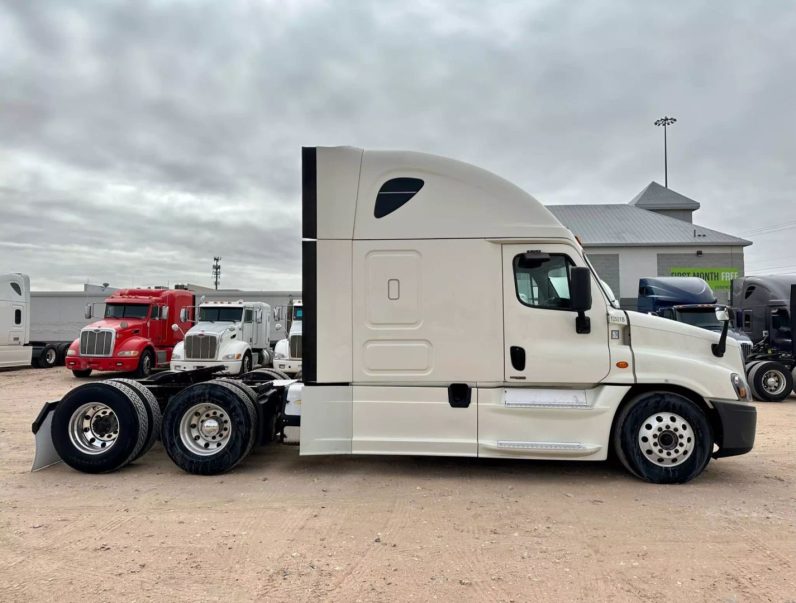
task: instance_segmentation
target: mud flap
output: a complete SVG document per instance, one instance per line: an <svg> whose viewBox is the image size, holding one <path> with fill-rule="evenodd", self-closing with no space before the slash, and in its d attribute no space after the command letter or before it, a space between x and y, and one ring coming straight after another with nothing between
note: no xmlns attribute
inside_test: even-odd
<svg viewBox="0 0 796 603"><path fill-rule="evenodd" d="M51 434L51 430L53 413L59 402L48 402L44 406L32 426L32 430L35 436L35 455L31 471L35 472L63 461L54 447Z"/></svg>

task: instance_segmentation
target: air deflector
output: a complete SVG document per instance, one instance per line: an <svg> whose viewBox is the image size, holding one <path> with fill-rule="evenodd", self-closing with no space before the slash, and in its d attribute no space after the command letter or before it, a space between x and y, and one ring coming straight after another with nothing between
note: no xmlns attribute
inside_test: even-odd
<svg viewBox="0 0 796 603"><path fill-rule="evenodd" d="M405 204L422 189L424 183L422 179L403 177L389 180L382 185L377 195L374 211L374 217L379 218L384 217L395 211Z"/></svg>

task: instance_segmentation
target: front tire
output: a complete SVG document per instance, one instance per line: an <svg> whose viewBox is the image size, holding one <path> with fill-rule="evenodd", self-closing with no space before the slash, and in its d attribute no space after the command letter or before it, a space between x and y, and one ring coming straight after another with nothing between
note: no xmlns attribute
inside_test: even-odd
<svg viewBox="0 0 796 603"><path fill-rule="evenodd" d="M139 361L138 367L134 374L138 378L146 378L151 375L154 364L154 355L151 350L146 349L143 353Z"/></svg>
<svg viewBox="0 0 796 603"><path fill-rule="evenodd" d="M647 392L636 397L623 407L615 422L613 433L613 446L618 458L629 472L643 480L658 484L685 483L698 476L708 464L714 443L712 431L706 415L693 401L672 392Z"/></svg>
<svg viewBox="0 0 796 603"><path fill-rule="evenodd" d="M244 353L241 363L241 367L238 375L242 375L247 373L252 370L252 354L248 351Z"/></svg>
<svg viewBox="0 0 796 603"><path fill-rule="evenodd" d="M771 402L781 402L789 396L794 386L793 376L786 366L779 362L773 361L763 361L752 367L749 373L749 382L753 395L759 400Z"/></svg>

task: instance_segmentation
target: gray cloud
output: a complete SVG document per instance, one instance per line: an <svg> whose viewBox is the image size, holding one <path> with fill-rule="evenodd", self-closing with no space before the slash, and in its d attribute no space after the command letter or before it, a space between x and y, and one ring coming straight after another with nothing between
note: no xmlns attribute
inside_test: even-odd
<svg viewBox="0 0 796 603"><path fill-rule="evenodd" d="M0 4L0 270L29 271L37 288L79 287L86 279L124 285L184 281L208 283L212 255L223 255L223 285L250 288L298 288L300 266L299 149L302 145L335 144L424 150L470 161L497 172L549 203L626 202L652 179L662 179L661 133L651 123L665 112L679 117L670 134L670 185L704 204L695 219L706 226L740 235L796 219L794 207L796 132L792 118L796 64L796 16L789 2L694 2L681 4L625 2L538 3L422 2L66 2L32 3L9 0ZM793 229L757 234L746 259L749 270L796 265L787 247Z"/></svg>

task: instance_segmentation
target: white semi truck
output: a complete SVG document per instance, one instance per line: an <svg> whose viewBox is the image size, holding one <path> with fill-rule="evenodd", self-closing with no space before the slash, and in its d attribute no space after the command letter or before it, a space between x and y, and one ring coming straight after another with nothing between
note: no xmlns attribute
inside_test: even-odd
<svg viewBox="0 0 796 603"><path fill-rule="evenodd" d="M303 304L302 300L292 300L287 307L287 337L277 342L274 349L274 368L282 371L297 378L301 378L302 360L302 340Z"/></svg>
<svg viewBox="0 0 796 603"><path fill-rule="evenodd" d="M99 382L80 386L42 409L32 428L37 436L36 468L61 459L88 473L113 470L137 458L156 436L162 410L160 436L171 459L188 473L211 474L229 470L244 459L255 444L279 440L285 425L300 423L300 455L355 454L424 455L604 461L612 451L633 476L655 483L685 483L703 472L710 459L748 453L755 440L756 410L749 402L740 347L726 336L685 324L612 307L576 238L536 199L496 175L465 163L420 153L369 151L353 148L304 148L303 153L303 385L253 370L240 380L214 378L210 368L136 382Z"/></svg>
<svg viewBox="0 0 796 603"><path fill-rule="evenodd" d="M172 354L170 365L171 371L187 371L210 367L221 367L226 374L243 374L252 370L253 366L270 366L273 356L270 345L272 313L269 304L239 300L203 302L198 306L198 321L185 334L183 341L176 345ZM179 330L179 325L173 324L172 329Z"/></svg>
<svg viewBox="0 0 796 603"><path fill-rule="evenodd" d="M70 342L62 342L30 341L31 329L30 310L31 306L30 279L28 275L19 273L10 274L0 274L0 368L32 366L43 368L50 368L62 362Z"/></svg>

